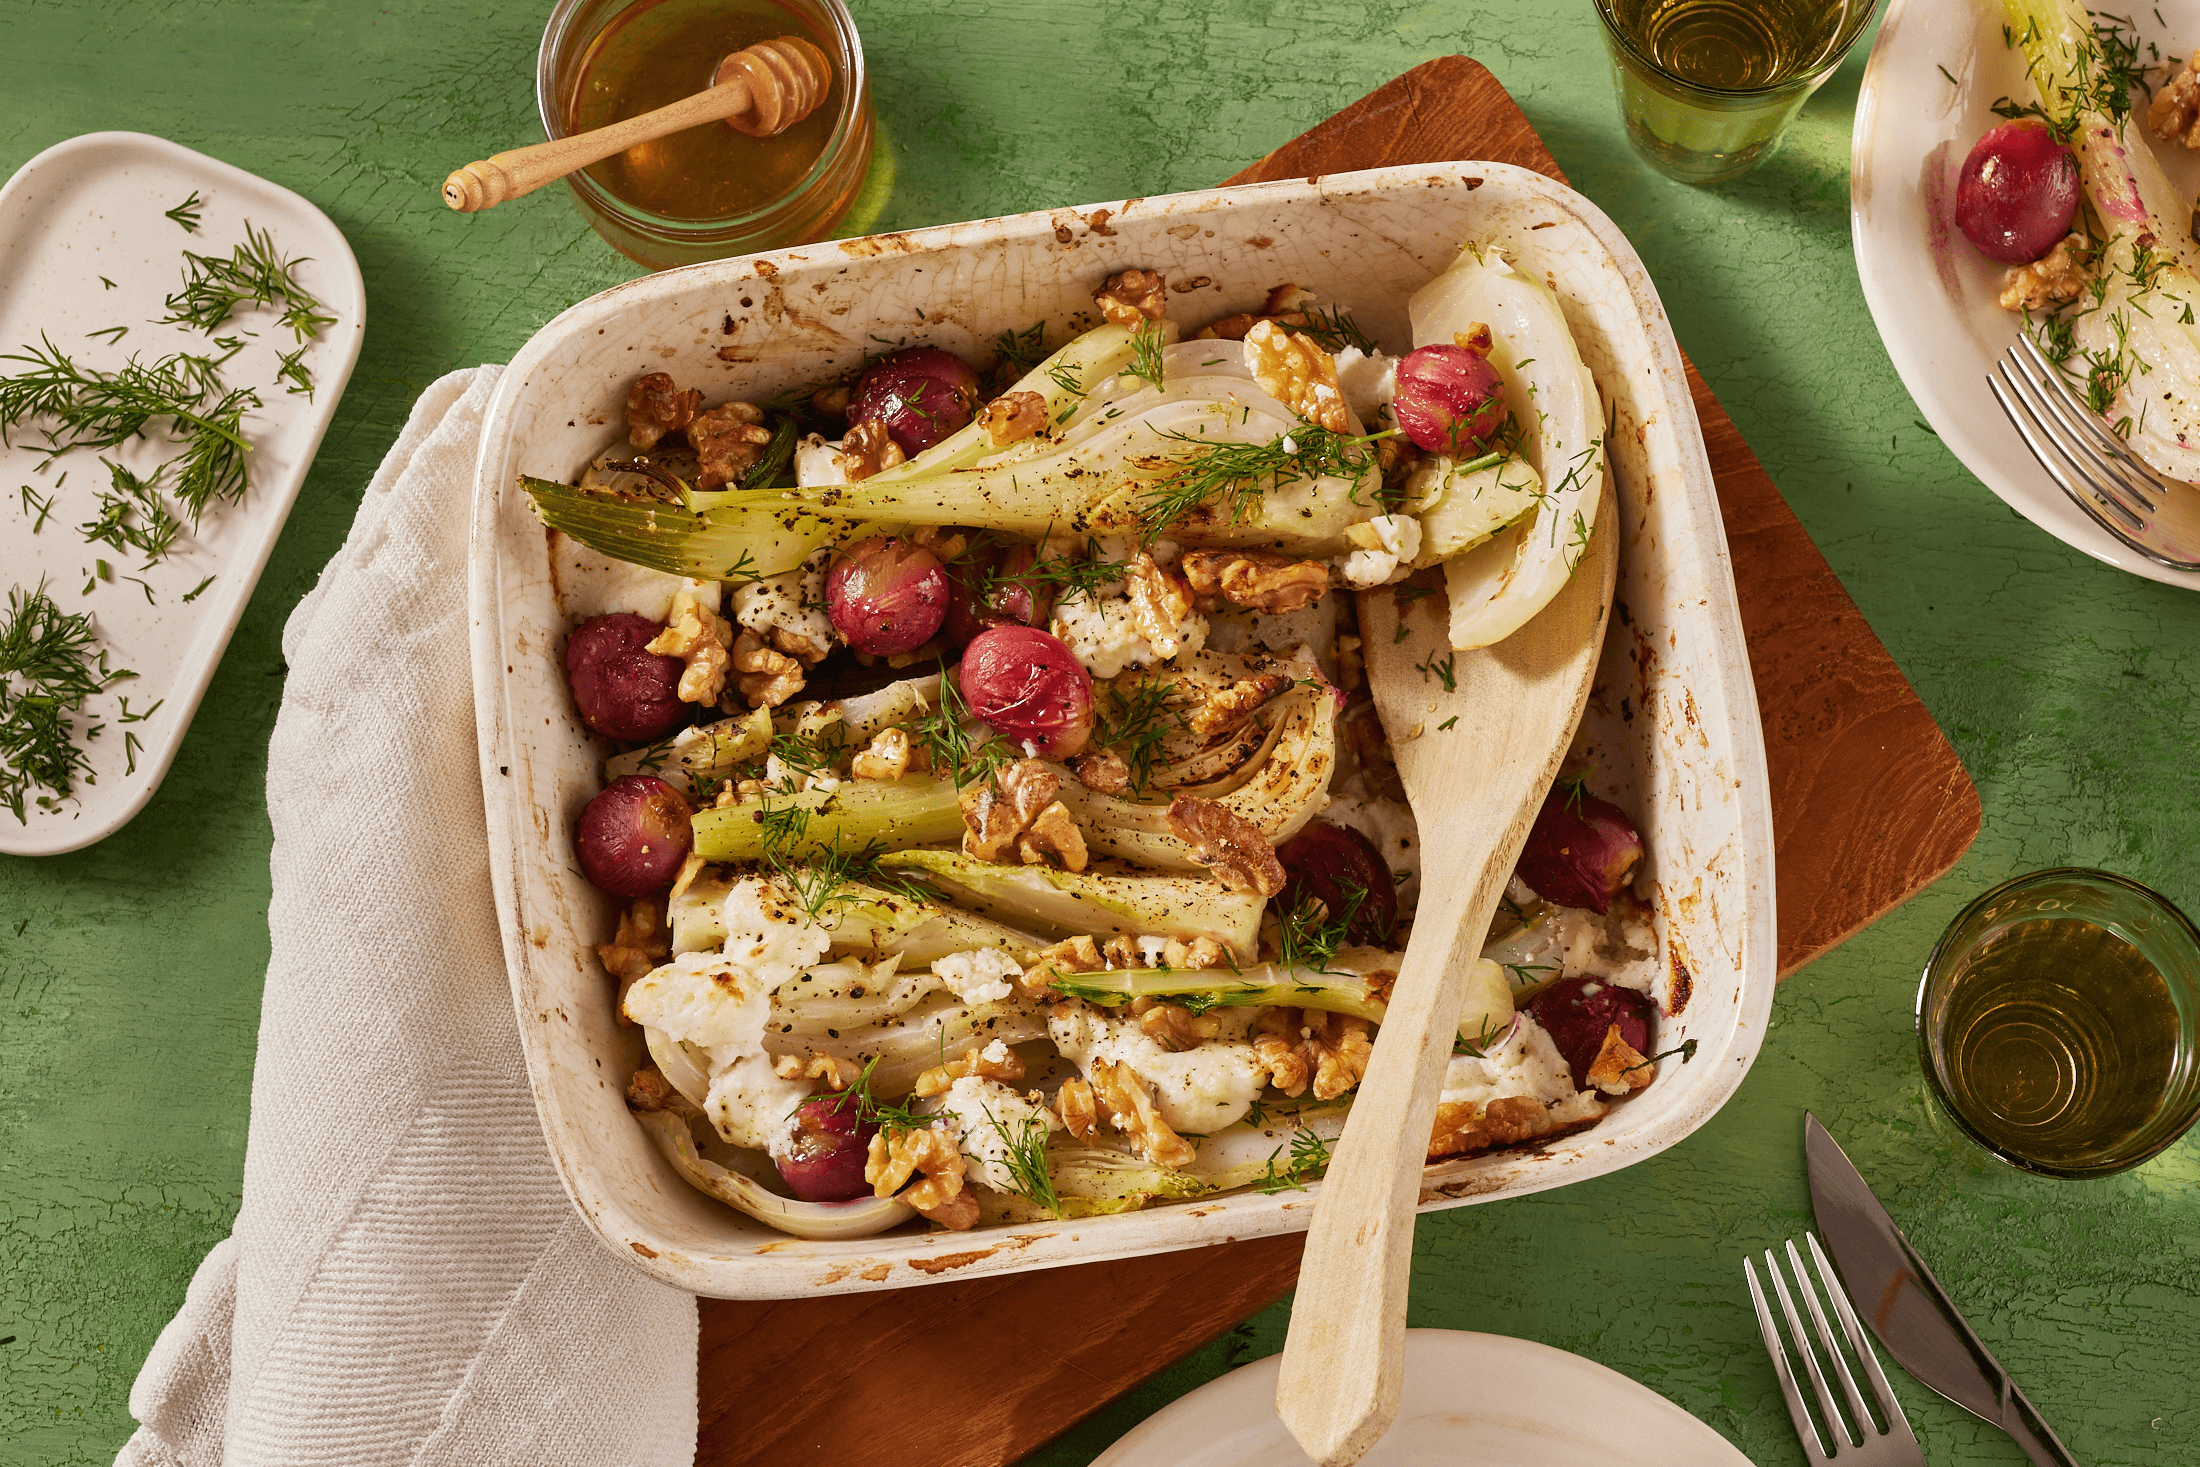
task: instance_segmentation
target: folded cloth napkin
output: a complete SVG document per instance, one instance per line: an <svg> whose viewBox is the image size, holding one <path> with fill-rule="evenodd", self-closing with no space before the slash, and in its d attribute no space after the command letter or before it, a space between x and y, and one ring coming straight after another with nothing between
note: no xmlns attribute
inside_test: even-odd
<svg viewBox="0 0 2200 1467"><path fill-rule="evenodd" d="M494 911L476 745L467 615L468 504L477 444L497 368L450 374L428 389L370 486L346 543L285 626L288 683L269 753L268 798L273 829L271 935L240 1213L232 1236L209 1253L134 1384L129 1405L140 1424L117 1467L303 1467L307 1464L570 1464L687 1467L695 1455L697 1319L693 1298L648 1280L604 1250L567 1201L542 1140L519 1046Z"/></svg>

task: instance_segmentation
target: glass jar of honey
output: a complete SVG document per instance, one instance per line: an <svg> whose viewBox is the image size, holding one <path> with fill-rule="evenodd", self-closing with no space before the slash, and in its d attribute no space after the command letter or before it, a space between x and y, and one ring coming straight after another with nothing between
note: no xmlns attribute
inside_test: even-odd
<svg viewBox="0 0 2200 1467"><path fill-rule="evenodd" d="M828 96L808 117L770 138L754 138L716 121L636 146L567 177L566 182L593 229L623 254L652 270L810 242L827 236L856 200L872 161L875 130L862 51L852 18L840 0L560 0L546 28L538 60L537 97L547 137L554 139L624 120L707 88L720 58L760 41L793 34L813 41L830 61L834 78Z"/></svg>

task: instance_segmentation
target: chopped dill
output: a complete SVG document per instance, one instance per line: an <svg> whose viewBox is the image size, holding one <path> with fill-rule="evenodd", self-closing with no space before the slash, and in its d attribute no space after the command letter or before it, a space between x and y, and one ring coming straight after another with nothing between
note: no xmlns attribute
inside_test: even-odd
<svg viewBox="0 0 2200 1467"><path fill-rule="evenodd" d="M1148 320L1141 323L1134 332L1132 340L1132 360L1124 375L1137 378L1146 382L1158 392L1164 389L1163 328L1161 322Z"/></svg>
<svg viewBox="0 0 2200 1467"><path fill-rule="evenodd" d="M72 721L86 699L135 674L106 667L106 652L92 653L96 637L90 613L63 614L42 585L34 590L11 587L5 617L0 619L0 803L27 825L25 803L35 789L50 792L34 798L40 808L50 810L73 793L78 782L97 782L79 739L94 739L104 726L95 722L78 729Z"/></svg>
<svg viewBox="0 0 2200 1467"><path fill-rule="evenodd" d="M1172 682L1144 682L1128 693L1113 685L1107 686L1104 705L1096 708L1095 746L1113 749L1131 770L1131 789L1141 793L1148 789L1156 764L1162 761L1165 742L1173 731L1184 726L1181 716L1171 712L1167 705L1177 686Z"/></svg>
<svg viewBox="0 0 2200 1467"><path fill-rule="evenodd" d="M249 221L245 223L246 242L236 245L228 259L185 251L186 270L182 288L164 300L170 314L156 324L184 324L210 335L241 305L279 307L279 319L300 345L311 340L323 326L333 324L336 317L326 314L321 302L298 282L294 273L306 260L287 260L276 250L269 230L255 230Z"/></svg>
<svg viewBox="0 0 2200 1467"><path fill-rule="evenodd" d="M1291 328L1295 333L1307 337L1324 350L1335 354L1349 347L1358 349L1363 355L1374 356L1380 351L1379 346L1343 312L1341 306L1326 310L1314 309L1305 311L1303 323Z"/></svg>
<svg viewBox="0 0 2200 1467"><path fill-rule="evenodd" d="M155 565L169 552L183 525L168 509L158 492L158 473L152 480L142 479L117 462L101 458L111 477L112 487L100 492L98 516L77 527L87 542L104 544L115 551L134 550L143 556L147 566Z"/></svg>
<svg viewBox="0 0 2200 1467"><path fill-rule="evenodd" d="M1485 1019L1475 1038L1471 1041L1461 1036L1455 1036L1452 1053L1478 1059L1486 1059L1488 1049L1511 1030L1510 1022L1500 1028L1493 1019Z"/></svg>
<svg viewBox="0 0 2200 1467"><path fill-rule="evenodd" d="M1280 911L1277 939L1278 947L1277 965L1288 970L1302 968L1325 973L1340 971L1330 967L1340 949L1348 942L1350 930L1368 894L1366 888L1345 882L1339 884L1344 900L1342 912L1331 913L1321 900L1303 892Z"/></svg>
<svg viewBox="0 0 2200 1467"><path fill-rule="evenodd" d="M188 233L197 233L200 224L203 202L198 192L194 190L185 201L164 212L164 216L176 223Z"/></svg>
<svg viewBox="0 0 2200 1467"><path fill-rule="evenodd" d="M1448 693L1456 690L1455 654L1448 654L1441 662L1437 662L1432 651L1425 660L1416 666L1423 676L1424 683L1432 673L1440 680L1443 691Z"/></svg>
<svg viewBox="0 0 2200 1467"><path fill-rule="evenodd" d="M990 777L995 770L1020 756L1014 746L985 729L974 738L967 726L971 717L953 678L949 676L943 660L941 667L939 707L924 719L908 727L912 741L925 749L933 771L946 774L960 787Z"/></svg>
<svg viewBox="0 0 2200 1467"><path fill-rule="evenodd" d="M27 483L19 487L25 515L35 514L30 533L37 534L52 511L53 498L51 494L41 496Z"/></svg>
<svg viewBox="0 0 2200 1467"><path fill-rule="evenodd" d="M1326 1169L1331 1157L1330 1146L1311 1130L1302 1127L1294 1131L1285 1157L1285 1147L1279 1145L1268 1159L1263 1177L1252 1184L1255 1190L1270 1194L1288 1190L1306 1191L1306 1181L1313 1179ZM1279 1158L1284 1164L1279 1168Z"/></svg>
<svg viewBox="0 0 2200 1467"><path fill-rule="evenodd" d="M194 601L219 577L215 575L209 575L197 585L194 589L183 596L182 600L187 603Z"/></svg>
<svg viewBox="0 0 2200 1467"><path fill-rule="evenodd" d="M1023 1116L1016 1134L1012 1135L1007 1125L994 1116L990 1107L984 1107L985 1117L1007 1149L1003 1164L1009 1172L1015 1192L1057 1216L1060 1212L1060 1202L1047 1161L1048 1125L1036 1115Z"/></svg>
<svg viewBox="0 0 2200 1467"><path fill-rule="evenodd" d="M1269 443L1216 442L1181 432L1166 432L1161 436L1193 446L1194 452L1152 464L1162 475L1148 482L1142 506L1148 544L1175 521L1216 500L1232 524L1246 518L1271 483L1277 488L1324 477L1363 478L1375 465L1371 444L1391 434L1386 432L1356 437L1338 434L1311 423L1303 423Z"/></svg>

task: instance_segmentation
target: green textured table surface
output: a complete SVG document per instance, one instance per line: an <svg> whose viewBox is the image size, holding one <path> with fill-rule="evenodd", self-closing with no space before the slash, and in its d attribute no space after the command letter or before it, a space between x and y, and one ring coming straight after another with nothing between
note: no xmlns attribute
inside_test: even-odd
<svg viewBox="0 0 2200 1467"><path fill-rule="evenodd" d="M1625 147L1589 1L1465 4L962 0L916 6L857 0L893 173L876 224L890 228L1208 185L1426 57L1460 51L1484 61L1520 102L1572 181L1629 231L1652 272L1680 339L1961 754L1985 804L1983 834L1949 879L1782 986L1763 1052L1735 1102L1687 1142L1633 1170L1552 1193L1421 1220L1412 1322L1520 1335L1585 1354L1649 1384L1712 1424L1759 1464L1801 1463L1741 1288L1740 1255L1809 1226L1798 1139L1805 1106L1826 1120L2080 1460L2100 1464L2200 1462L2200 1136L2122 1179L2078 1185L2027 1178L1990 1164L1933 1117L1916 1070L1908 1010L1922 953L1962 901L2010 873L2061 863L2111 866L2200 906L2200 776L2190 760L2200 688L2200 599L2117 573L2068 550L2003 507L1926 432L1881 350L1855 280L1846 216L1848 138L1862 49L1803 113L1780 156L1740 183L1695 192L1649 174ZM420 388L447 369L504 358L561 307L632 274L553 192L469 220L446 212L436 190L450 166L534 136L530 77L539 7L468 0L371 6L316 0L4 0L0 14L0 174L69 135L115 127L157 132L293 187L326 210L353 242L370 293L366 350L313 472L165 787L130 827L92 850L45 860L0 858L0 1463L105 1463L129 1433L126 1390L202 1253L227 1232L238 1198L266 932L268 880L263 752L283 686L280 625L342 538L369 475ZM1033 1461L1080 1464L1164 1401L1283 1341L1281 1304L1076 1428ZM2008 1441L1897 1375L1933 1466L2022 1462Z"/></svg>

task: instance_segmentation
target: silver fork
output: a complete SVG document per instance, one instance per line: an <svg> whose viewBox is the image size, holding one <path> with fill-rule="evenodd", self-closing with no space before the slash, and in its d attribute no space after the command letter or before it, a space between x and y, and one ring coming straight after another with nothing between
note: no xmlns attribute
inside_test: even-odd
<svg viewBox="0 0 2200 1467"><path fill-rule="evenodd" d="M1804 1453L1820 1461L1840 1460L1855 1467L1926 1467L1925 1458L1838 1279L1813 1234L1806 1234L1808 1249L1851 1351L1863 1367L1886 1428L1877 1429L1820 1306L1818 1291L1792 1239L1783 1245L1815 1330L1815 1343L1807 1336L1775 1254L1768 1249L1763 1259L1832 1440L1820 1435L1810 1415L1757 1273L1747 1257L1743 1267L1764 1339ZM1842 1418L1818 1361L1821 1352L1832 1364L1846 1399L1850 1420Z"/></svg>
<svg viewBox="0 0 2200 1467"><path fill-rule="evenodd" d="M2144 460L2083 404L2061 369L2051 362L2027 333L2003 353L1987 385L2036 460L2067 496L2105 531L2145 558L2175 570L2200 570L2200 490L2165 475Z"/></svg>

